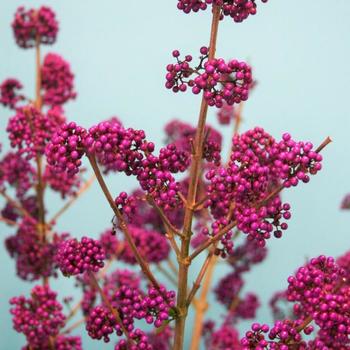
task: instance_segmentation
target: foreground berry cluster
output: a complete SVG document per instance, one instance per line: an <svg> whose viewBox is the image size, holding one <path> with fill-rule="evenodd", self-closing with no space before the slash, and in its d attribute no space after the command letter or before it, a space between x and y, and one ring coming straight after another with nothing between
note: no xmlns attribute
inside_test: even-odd
<svg viewBox="0 0 350 350"><path fill-rule="evenodd" d="M30 98L23 93L23 85L17 78L7 78L0 86L0 103L13 111L6 128L10 150L2 153L0 161L0 194L5 200L1 208L0 220L14 230L5 240L6 249L15 263L18 277L36 284L27 294L10 298L10 310L15 331L23 335L26 343L24 350L80 350L86 347L82 340L83 333L95 341L103 341L116 350L160 350L175 349L242 350L255 349L342 350L350 348L350 253L336 260L322 255L308 261L288 278L288 287L271 298L272 312L276 319L272 326L253 322L260 304L258 291L245 291L245 275L266 258L270 237L282 238L292 214L292 205L281 198L281 192L309 182L322 168L321 150L331 141L327 139L318 147L307 141L296 140L287 132L277 139L261 127L239 132L243 106L255 84L250 65L238 59L227 59L215 57L219 21L229 16L235 22L241 22L257 12L258 0L177 0L177 8L186 13L209 9L212 13L210 44L201 47L198 63L189 55L182 58L178 49L171 53L176 62L166 65L165 87L175 93L189 90L202 98L198 124L174 119L165 125L165 145L160 146L148 139L145 131L130 128L114 116L90 127L79 125L65 116L65 104L77 97L70 63L56 52L40 56L40 45L53 45L57 39L59 25L53 10L44 6L38 9L19 8L12 23L15 40L19 47L34 50L36 57L36 95ZM111 221L98 237L83 237L78 233L57 232L57 223L63 214L95 180L109 206ZM220 126L233 126L228 160L222 153L223 139L221 132L206 123L208 107L215 108ZM104 177L119 173L133 178L136 188L129 193L115 189L111 192ZM52 279L70 277L81 294L80 299L53 291ZM209 290L225 311L221 318L206 314ZM52 216L46 194L50 190L63 200L62 208ZM228 268L227 273L214 286L212 278L221 261ZM252 320L252 327L244 334L239 334L238 325L243 320ZM185 324L191 306L195 312L193 325ZM342 209L350 208L348 195L342 203ZM192 264L199 255L204 256L203 263ZM184 341L187 330L192 340ZM283 311L279 303L287 304Z"/></svg>

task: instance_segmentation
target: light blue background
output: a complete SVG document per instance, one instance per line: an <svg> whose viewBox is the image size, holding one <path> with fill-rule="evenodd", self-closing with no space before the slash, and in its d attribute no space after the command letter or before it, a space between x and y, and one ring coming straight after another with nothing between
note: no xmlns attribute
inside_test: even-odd
<svg viewBox="0 0 350 350"><path fill-rule="evenodd" d="M349 140L350 28L350 0L286 1L278 0L259 6L258 14L242 24L234 24L230 19L220 23L217 55L226 58L248 59L254 67L255 78L260 82L244 109L244 130L257 125L262 126L277 138L287 130L297 139L310 140L318 145L328 134L334 141L324 152L324 170L308 184L284 193L283 197L292 204L293 214L289 229L283 239L269 241L270 252L267 261L249 275L246 289L259 291L263 304L257 318L261 321L271 321L266 303L273 292L286 287L286 279L305 259L320 254L339 255L350 248L350 213L338 211L343 194L350 190ZM196 55L200 46L207 44L210 24L210 12L186 15L176 9L177 0L129 1L60 0L43 2L53 7L60 22L60 30L57 44L43 50L58 52L70 61L76 76L77 100L66 107L66 115L86 127L112 115L119 115L125 125L145 129L149 139L161 143L164 137L162 129L165 123L175 117L195 123L201 99L191 93L176 95L164 88L165 65L172 61L171 51L177 47L184 54L191 53ZM10 26L16 8L24 3L28 6L42 5L41 1L0 0L0 82L9 76L18 77L24 84L29 95L34 92L34 50L20 50L14 43ZM111 213L96 184L61 220L57 229L68 231L75 235L96 235L109 224ZM0 350L19 349L25 338L12 330L7 301L11 296L28 293L30 285L15 278L14 263L1 245L0 264L1 283L0 292ZM134 182L120 175L109 180L114 194L133 186ZM85 349L112 349L113 345L91 341L84 336ZM10 112L0 109L1 144L5 142L5 128ZM64 295L71 293L72 281L62 280L53 284ZM50 213L61 207L56 196L49 196ZM209 111L209 122L215 125L215 109ZM209 310L212 317L217 318L222 310L213 308ZM1 233L4 238L12 231L1 224ZM215 278L223 275L225 271L218 271ZM224 130L225 135L229 138L229 130ZM247 323L240 328L247 329Z"/></svg>

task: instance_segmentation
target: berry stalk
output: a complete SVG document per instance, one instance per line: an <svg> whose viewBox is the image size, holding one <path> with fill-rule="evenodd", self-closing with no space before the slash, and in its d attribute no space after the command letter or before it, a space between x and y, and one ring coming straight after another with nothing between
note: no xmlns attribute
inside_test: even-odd
<svg viewBox="0 0 350 350"><path fill-rule="evenodd" d="M201 162L205 136L205 127L208 108L208 104L203 95L200 110L199 118L195 137L190 174L190 181L185 213L183 231L183 237L181 240L181 249L179 263L178 286L177 303L177 307L179 311L179 315L176 320L174 342L173 350L179 350L183 349L184 335L185 325L188 307L187 304L187 293L188 275L189 263L188 259L191 234L192 223L197 193L201 170ZM208 60L214 59L215 54L220 14L220 7L213 4L213 9L209 49L209 55Z"/></svg>

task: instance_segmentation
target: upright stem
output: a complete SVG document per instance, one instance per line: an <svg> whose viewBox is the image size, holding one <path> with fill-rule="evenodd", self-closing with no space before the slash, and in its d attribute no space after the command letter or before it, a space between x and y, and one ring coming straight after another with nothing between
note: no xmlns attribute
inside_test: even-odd
<svg viewBox="0 0 350 350"><path fill-rule="evenodd" d="M37 153L35 158L37 167L37 176L38 180L36 188L38 205L38 220L39 224L38 227L38 232L43 243L45 244L46 240L46 228L45 215L44 192L43 176L42 167L42 156ZM35 100L35 107L40 111L42 106L41 99L41 69L40 40L40 36L38 33L36 36L35 52L36 58L36 77ZM43 285L48 285L48 277L43 277Z"/></svg>
<svg viewBox="0 0 350 350"><path fill-rule="evenodd" d="M207 296L210 288L213 275L216 264L218 260L218 256L214 255L209 263L205 277L203 285L199 299L194 301L194 306L196 310L195 318L194 323L192 334L191 346L190 349L193 350L198 350L200 345L200 341L202 337L203 322L205 313L208 307Z"/></svg>
<svg viewBox="0 0 350 350"><path fill-rule="evenodd" d="M195 207L198 187L201 170L202 155L205 136L205 126L208 106L203 93L201 104L199 118L195 137L191 167L190 172L190 178L189 189L186 203L183 232L183 236L181 240L181 244L179 264L178 284L177 305L179 313L175 327L174 350L183 350L185 324L188 308L186 303L187 295L188 274L189 264L188 258L192 227L192 223ZM208 60L212 60L215 56L218 28L220 17L220 7L213 4L213 11L211 29Z"/></svg>

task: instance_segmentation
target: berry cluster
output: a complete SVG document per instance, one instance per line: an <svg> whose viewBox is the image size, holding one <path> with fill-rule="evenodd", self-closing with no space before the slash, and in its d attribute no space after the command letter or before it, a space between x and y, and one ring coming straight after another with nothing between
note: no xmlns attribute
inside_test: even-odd
<svg viewBox="0 0 350 350"><path fill-rule="evenodd" d="M257 11L257 7L256 0L178 0L177 8L187 14L191 12L191 11L196 12L200 10L207 10L208 5L212 5L219 6L221 11L221 20L225 16L230 17L237 23L243 22L246 19L251 15L255 15ZM265 3L269 0L260 0Z"/></svg>
<svg viewBox="0 0 350 350"><path fill-rule="evenodd" d="M89 335L93 339L98 339L98 340L102 339L106 342L110 342L110 336L115 330L120 337L122 333L120 326L117 323L114 317L108 309L104 306L97 306L91 310L88 317L86 323L86 329Z"/></svg>
<svg viewBox="0 0 350 350"><path fill-rule="evenodd" d="M20 154L26 154L29 159L34 157L38 154L44 154L45 147L47 143L52 137L57 128L59 128L63 122L63 118L55 118L52 116L57 116L56 111L52 111L45 114L42 113L33 106L30 105L25 107L17 109L16 114L12 117L9 120L6 131L8 132L10 143L11 141L11 147L17 148Z"/></svg>
<svg viewBox="0 0 350 350"><path fill-rule="evenodd" d="M79 172L79 168L82 163L81 159L85 152L83 145L83 140L87 134L86 130L78 126L73 121L67 124L63 124L61 128L52 136L51 142L47 145L45 153L46 153L48 164L52 166L54 171L61 172L65 171L72 176Z"/></svg>
<svg viewBox="0 0 350 350"><path fill-rule="evenodd" d="M131 221L136 212L136 200L133 195L129 196L126 192L121 192L115 199L115 203L118 208L124 217L129 221Z"/></svg>
<svg viewBox="0 0 350 350"><path fill-rule="evenodd" d="M42 240L38 233L38 223L34 219L24 218L20 224L16 234L8 237L5 242L6 247L11 257L15 258L17 274L21 279L32 281L45 277L56 276L54 258L58 243L65 237L54 234L52 242L47 243Z"/></svg>
<svg viewBox="0 0 350 350"><path fill-rule="evenodd" d="M223 58L214 58L210 60L207 59L208 48L202 47L200 51L202 55L200 59L199 67L191 68L188 63L192 60L192 56L186 56L185 61L180 61L178 57L180 54L178 50L173 51L173 56L178 60L177 64L170 64L167 66L166 87L176 92L180 91L185 92L188 86L191 87L194 94L198 94L203 91L205 98L209 106L215 106L219 108L223 107L224 103L231 105L247 100L250 88L253 82L251 70L250 66L244 62L240 62L236 60L230 60L227 64ZM190 78L193 74L197 75L194 79Z"/></svg>
<svg viewBox="0 0 350 350"><path fill-rule="evenodd" d="M62 312L62 306L56 299L56 293L52 291L46 286L38 286L40 285L34 287L31 294L31 298L28 299L23 296L15 297L10 300L12 306L11 313L13 316L13 325L16 331L24 334L30 347L35 348L48 348L49 341L50 337L55 337L63 326L65 321L65 317Z"/></svg>
<svg viewBox="0 0 350 350"><path fill-rule="evenodd" d="M241 135L234 136L230 160L227 166L209 170L205 176L210 183L207 189L208 198L206 205L211 211L216 221L213 225L214 235L223 226L229 222L236 220L238 229L247 234L249 239L256 239L262 246L272 234L279 238L288 226L283 220L288 220L291 216L289 203L282 203L278 195L270 196L280 183L285 187L296 186L299 181L308 182L309 178L308 173L315 174L321 169L322 156L314 151L311 142L294 142L289 134L284 134L281 141L277 142L261 128L257 127Z"/></svg>
<svg viewBox="0 0 350 350"><path fill-rule="evenodd" d="M158 263L168 258L170 251L170 247L167 240L165 236L156 231L150 230L132 225L129 225L129 229L132 237L140 253L148 262L153 263ZM133 252L127 242L125 242L123 247L120 252L119 259L127 263L132 264L136 264L136 260Z"/></svg>
<svg viewBox="0 0 350 350"><path fill-rule="evenodd" d="M77 192L81 184L81 178L79 174L69 175L67 173L57 172L51 165L47 165L43 174L43 179L46 184L53 190L59 193L63 199L69 196L74 196Z"/></svg>
<svg viewBox="0 0 350 350"><path fill-rule="evenodd" d="M44 103L50 106L62 105L67 102L67 101L76 97L76 93L74 91L74 76L70 69L70 66L68 62L64 60L61 56L53 53L50 53L45 56L41 70L42 85L43 93L43 99Z"/></svg>
<svg viewBox="0 0 350 350"><path fill-rule="evenodd" d="M9 78L0 84L0 104L1 104L14 110L17 106L18 102L24 99L23 95L18 94L18 90L22 90L23 86L17 79Z"/></svg>
<svg viewBox="0 0 350 350"><path fill-rule="evenodd" d="M58 23L55 17L55 13L48 7L42 5L38 10L32 9L27 10L22 6L18 8L13 21L12 26L16 42L21 48L33 48L37 42L50 45L56 41L58 30Z"/></svg>
<svg viewBox="0 0 350 350"><path fill-rule="evenodd" d="M17 153L9 152L4 157L0 162L0 189L6 184L15 188L17 197L21 199L25 196L29 189L35 184L36 180L36 172L30 162Z"/></svg>
<svg viewBox="0 0 350 350"><path fill-rule="evenodd" d="M61 271L65 275L77 275L87 271L96 272L104 266L105 254L99 242L87 237L83 237L80 242L75 239L72 239L64 241L59 245L55 259Z"/></svg>

